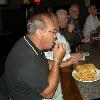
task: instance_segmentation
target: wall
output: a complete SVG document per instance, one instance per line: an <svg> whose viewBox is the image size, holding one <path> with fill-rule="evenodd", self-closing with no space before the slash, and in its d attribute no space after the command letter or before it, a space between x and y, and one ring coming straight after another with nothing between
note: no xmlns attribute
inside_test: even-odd
<svg viewBox="0 0 100 100"><path fill-rule="evenodd" d="M0 13L0 31L2 28L2 24L1 15L1 11Z"/></svg>

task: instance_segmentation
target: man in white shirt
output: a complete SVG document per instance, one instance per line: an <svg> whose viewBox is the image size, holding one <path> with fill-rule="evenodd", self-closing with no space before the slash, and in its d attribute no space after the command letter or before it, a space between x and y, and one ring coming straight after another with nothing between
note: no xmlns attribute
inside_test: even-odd
<svg viewBox="0 0 100 100"><path fill-rule="evenodd" d="M58 31L57 36L57 42L64 43L65 44L67 49L66 48L66 53L63 59L64 61L70 58L70 48L69 43L65 40L64 36L62 36ZM61 87L61 85L60 80L56 91L52 99L42 99L45 100L64 100L63 97ZM47 59L53 60L53 51L52 50L50 51L44 52L45 55ZM52 13L52 16L54 20L57 27L59 28L58 25L57 16Z"/></svg>
<svg viewBox="0 0 100 100"><path fill-rule="evenodd" d="M66 48L66 53L63 59L63 61L64 61L68 64L65 66L69 65L68 66L72 63L71 60L67 61L69 58L70 60L71 55L70 54L71 49L70 51L70 47L69 44L65 39L63 35L61 35L58 31L57 36L57 42L59 42L65 44L65 45L67 49ZM53 98L51 99L42 99L45 100L64 100L63 97L61 88L61 84L59 80L59 83L57 89ZM53 60L53 51L47 51L49 52L44 52L47 59Z"/></svg>
<svg viewBox="0 0 100 100"><path fill-rule="evenodd" d="M100 32L100 22L97 17L97 11L96 6L92 4L93 5L90 5L88 9L89 15L86 19L86 21L84 25L83 32L84 36L86 37L90 37L90 36L95 34L99 32Z"/></svg>
<svg viewBox="0 0 100 100"><path fill-rule="evenodd" d="M67 49L66 48L66 53L63 59L63 61L64 61L70 58L70 50L71 52L69 44L65 39L63 35L61 35L58 31L57 36L57 42L59 42L65 44ZM53 51L47 51L49 52L45 52L45 55L47 59L53 60Z"/></svg>
<svg viewBox="0 0 100 100"><path fill-rule="evenodd" d="M78 62L79 58L78 60L78 56L79 55L75 54L70 55L70 50L71 52L69 44L66 40L63 35L62 35L58 32L56 36L57 38L56 42L63 43L66 47L66 53L60 65L62 67L70 66L72 64ZM63 97L61 87L60 80L56 91L52 99L42 99L45 100L64 100ZM52 62L53 58L53 54L52 50L50 51L44 52L45 55L47 59L51 60ZM58 20L56 15L52 14L53 19L55 22L55 26L58 27L58 31L59 29Z"/></svg>

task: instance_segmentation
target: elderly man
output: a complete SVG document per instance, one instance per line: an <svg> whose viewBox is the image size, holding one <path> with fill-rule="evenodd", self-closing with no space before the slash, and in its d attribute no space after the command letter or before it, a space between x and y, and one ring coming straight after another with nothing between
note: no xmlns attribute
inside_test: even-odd
<svg viewBox="0 0 100 100"><path fill-rule="evenodd" d="M74 35L73 31L75 27L73 24L67 24L66 20L68 17L67 11L63 9L59 9L59 11L58 9L56 13L58 17L59 27L60 28L59 31L61 34L62 35L65 37L66 41L68 41L69 44L71 49L71 52L76 52L75 39L75 33ZM68 20L67 19L67 21L68 21Z"/></svg>
<svg viewBox="0 0 100 100"><path fill-rule="evenodd" d="M65 44L66 48L67 48L66 51L65 57L63 58L63 62L64 61L70 58L70 52L71 52L69 44L66 40L63 35L59 33L59 27L58 18L56 14L52 13L51 14L51 15L54 21L55 25L56 26L58 31L56 35L57 39L54 41L56 42L60 43L58 42ZM46 52L45 51L45 55L47 59L53 60L53 51L51 50Z"/></svg>
<svg viewBox="0 0 100 100"><path fill-rule="evenodd" d="M74 37L76 44L75 42L76 47L81 43L83 38L83 34L81 28L80 29L79 15L80 11L79 13L79 6L76 4L72 4L69 9L69 15L68 20L68 24L73 24L75 27L73 31L74 35L75 33L75 39Z"/></svg>
<svg viewBox="0 0 100 100"><path fill-rule="evenodd" d="M57 10L56 14L57 14L59 26L59 31L61 35L63 35L66 40L69 44L71 49L71 55L70 59L67 59L69 60L66 59L65 62L64 64L64 62L60 64L62 64L62 66L67 66L67 63L69 62L66 62L66 60L68 61L68 60L70 61L71 59L71 63L69 64L77 63L75 62L79 61L79 58L80 54L78 53L72 53L75 52L73 49L73 48L76 50L76 48L74 48L74 44L76 42L75 39L75 33L74 35L73 31L75 27L73 24L68 24L66 23L66 19L68 16L67 11L63 9L58 9L60 10Z"/></svg>
<svg viewBox="0 0 100 100"><path fill-rule="evenodd" d="M8 90L9 95L11 99L12 100L41 100L44 98L52 98L56 90L59 80L59 66L64 56L65 52L65 47L63 44L59 43L54 44L54 41L56 37L57 30L51 16L47 14L37 14L39 15L32 16L29 20L27 25L28 31L27 35L21 38L15 45L9 54L6 61L5 66L5 74L6 82ZM49 63L47 59L45 58L43 50L46 50L52 48L53 44L54 46L53 51L53 59L52 63Z"/></svg>
<svg viewBox="0 0 100 100"><path fill-rule="evenodd" d="M69 13L68 22L67 23L69 24L73 24L75 26L74 31L73 29L75 43L74 44L74 48L76 48L82 43L80 42L85 42L86 43L90 41L88 38L84 38L83 33L80 26L79 17L79 12L80 14L79 9L79 8L78 4L72 4L69 9Z"/></svg>
<svg viewBox="0 0 100 100"><path fill-rule="evenodd" d="M96 6L92 4L93 5L90 5L88 9L89 15L86 19L86 21L84 25L83 32L83 33L86 39L87 38L91 36L96 35L99 31L100 33L100 22L97 17L97 11Z"/></svg>
<svg viewBox="0 0 100 100"><path fill-rule="evenodd" d="M66 67L72 65L74 63L78 62L78 60L74 54L74 56L70 55L70 50L71 52L69 44L66 40L65 37L58 32L57 34L57 38L56 42L62 43L65 44L66 48L66 52L64 57L60 65L62 67ZM61 86L60 81L54 96L53 99L50 100L64 100L61 89ZM50 50L46 52L45 53L46 58L50 60L51 62L53 59L53 52L54 51ZM55 25L59 31L59 26L58 19L57 15L53 13L51 13L52 16L55 23Z"/></svg>
<svg viewBox="0 0 100 100"><path fill-rule="evenodd" d="M80 27L79 16L79 12L80 14L79 10L79 6L76 4L72 4L69 9L69 12L68 23L71 23L75 25L75 27L73 31L75 33L80 35L81 36L82 36L82 32Z"/></svg>

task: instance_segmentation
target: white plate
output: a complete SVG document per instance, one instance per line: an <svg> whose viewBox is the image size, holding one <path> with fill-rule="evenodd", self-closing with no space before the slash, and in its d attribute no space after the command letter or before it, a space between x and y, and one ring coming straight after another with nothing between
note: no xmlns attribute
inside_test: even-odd
<svg viewBox="0 0 100 100"><path fill-rule="evenodd" d="M97 79L96 80L90 81L85 81L77 79L75 76L77 72L75 69L72 73L72 75L76 80L84 82L92 82L96 81L100 79L100 70L98 69L96 69L96 71L97 75L96 73Z"/></svg>

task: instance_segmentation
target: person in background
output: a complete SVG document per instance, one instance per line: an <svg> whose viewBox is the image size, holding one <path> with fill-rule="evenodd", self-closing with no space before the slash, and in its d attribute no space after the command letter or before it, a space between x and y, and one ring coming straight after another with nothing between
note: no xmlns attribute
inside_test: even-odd
<svg viewBox="0 0 100 100"><path fill-rule="evenodd" d="M98 20L97 13L97 9L95 5L93 4L92 4L88 7L88 11L89 15L86 19L86 21L84 25L83 32L83 33L85 37L85 38L89 38L91 36L97 35L100 31L100 21Z"/></svg>
<svg viewBox="0 0 100 100"><path fill-rule="evenodd" d="M74 37L74 41L73 50L75 52L77 52L80 47L80 46L82 43L86 43L90 42L90 39L88 38L84 38L83 31L82 33L83 30L81 28L79 18L80 11L79 10L79 5L77 4L72 4L69 9L69 14L67 23L69 24L67 25L73 24L74 26L73 32L72 30L74 36L72 37Z"/></svg>
<svg viewBox="0 0 100 100"><path fill-rule="evenodd" d="M78 20L80 12L79 9L79 5L77 4L72 4L69 9L69 11L68 22L66 23L71 23L75 25L75 27L73 31L75 32L73 33L78 33L80 31L80 27L79 18Z"/></svg>
<svg viewBox="0 0 100 100"><path fill-rule="evenodd" d="M49 14L54 12L53 6L48 6L47 9L47 11Z"/></svg>
<svg viewBox="0 0 100 100"><path fill-rule="evenodd" d="M70 52L71 51L70 48L69 44L64 37L64 36L59 33L59 25L57 15L53 13L51 13L51 15L54 21L55 25L56 26L58 31L56 37L57 35L57 39L56 42L61 43L63 43L66 47L66 52L64 57L62 61L60 66L63 67L67 67L78 62L78 59L74 56L71 57ZM64 100L62 93L61 86L61 84L59 80L59 84L55 93L53 97L54 98L49 100ZM44 52L47 59L49 59L51 62L53 59L53 52L54 51L50 50L46 52ZM43 100L45 100L44 98ZM46 100L48 100L47 98Z"/></svg>
<svg viewBox="0 0 100 100"><path fill-rule="evenodd" d="M41 100L44 98L52 98L55 92L59 82L59 66L65 54L65 45L61 43L56 43L54 46L54 42L56 37L57 30L55 26L54 22L51 16L51 15L43 13L41 14L39 14L32 16L29 19L27 25L27 34L18 41L12 49L9 54L6 60L5 65L5 78L9 95L11 99L12 100ZM44 54L44 50L48 50L48 49L52 48L53 45L53 59L52 63L49 63L47 59L45 58Z"/></svg>
<svg viewBox="0 0 100 100"><path fill-rule="evenodd" d="M69 14L67 23L69 24L73 24L75 27L73 31L73 32L75 35L75 39L76 43L75 44L76 46L81 43L82 37L83 39L83 34L80 26L79 17L80 12L79 9L79 5L77 4L72 4L69 9Z"/></svg>
<svg viewBox="0 0 100 100"><path fill-rule="evenodd" d="M65 60L70 58L70 52L71 52L69 44L64 37L64 36L59 33L59 27L58 18L56 14L55 13L51 13L51 15L54 21L55 25L57 28L57 34L56 35L57 39L54 41L56 42L60 43L58 42L65 44L66 48L67 48L66 51L65 57L63 59L64 62ZM45 55L47 59L49 59L53 60L53 51L52 50L50 51L45 52Z"/></svg>
<svg viewBox="0 0 100 100"><path fill-rule="evenodd" d="M69 21L66 19L68 18L68 14L66 10L62 9L60 9L56 11L56 13L58 17L59 29L59 33L60 31L61 35L63 35L68 43L69 43L71 50L72 54L74 52L76 52L75 39L74 40L75 36L75 33L74 35L73 31L75 27L73 24L67 24L67 22L65 21Z"/></svg>

